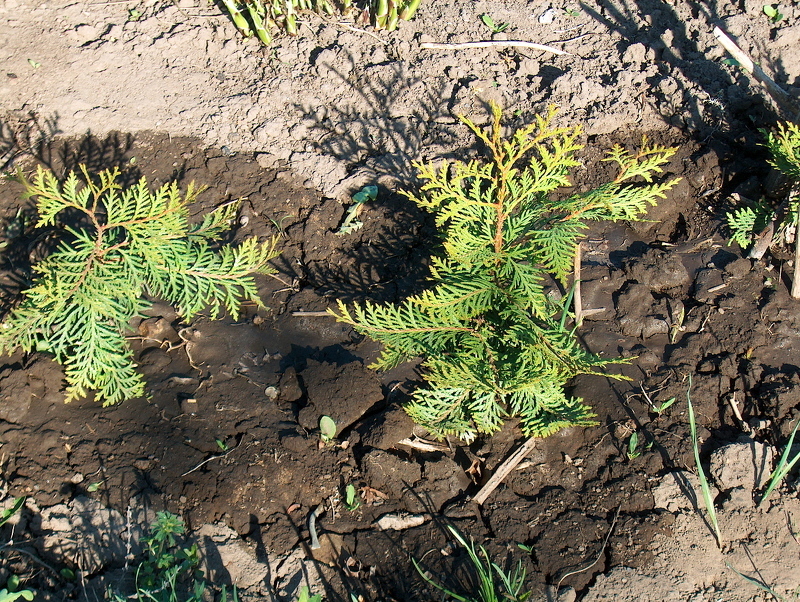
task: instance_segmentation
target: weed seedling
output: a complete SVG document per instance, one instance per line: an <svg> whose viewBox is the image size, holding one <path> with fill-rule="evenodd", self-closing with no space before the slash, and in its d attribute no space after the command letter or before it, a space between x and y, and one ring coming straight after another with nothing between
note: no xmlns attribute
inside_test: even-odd
<svg viewBox="0 0 800 602"><path fill-rule="evenodd" d="M377 197L378 191L378 186L371 185L363 187L361 191L353 195L352 199L353 203L347 209L344 220L337 231L335 235L345 235L356 231L363 227L364 224L358 218L366 202L374 201Z"/></svg>
<svg viewBox="0 0 800 602"><path fill-rule="evenodd" d="M21 598L29 602L33 600L36 594L31 590L11 591L8 589L4 588L0 590L0 602L14 602Z"/></svg>
<svg viewBox="0 0 800 602"><path fill-rule="evenodd" d="M784 15L780 13L777 5L765 4L762 8L763 13L768 17L773 24L781 21L784 17Z"/></svg>
<svg viewBox="0 0 800 602"><path fill-rule="evenodd" d="M478 587L477 596L473 594L460 594L433 580L414 558L411 559L417 571L425 581L448 596L460 602L523 602L529 599L532 592L523 591L526 573L521 560L517 565L513 572L507 572L489 558L487 551L481 546L477 548L473 542L468 543L460 533L452 526L447 527L457 542L465 549L469 557L472 567L476 574Z"/></svg>
<svg viewBox="0 0 800 602"><path fill-rule="evenodd" d="M228 594L226 585L223 584L221 589L220 602L228 602ZM232 594L230 602L239 602L238 589L235 584L232 589Z"/></svg>
<svg viewBox="0 0 800 602"><path fill-rule="evenodd" d="M29 602L35 598L35 591L29 589L19 590L20 580L17 575L11 574L8 578L5 587L0 590L0 602L13 602L21 598ZM0 513L0 527L7 522L23 507L27 498L25 497L19 497L14 500L11 506Z"/></svg>
<svg viewBox="0 0 800 602"><path fill-rule="evenodd" d="M320 437L322 442L326 444L334 440L337 432L337 427L333 419L328 415L321 416L319 421Z"/></svg>
<svg viewBox="0 0 800 602"><path fill-rule="evenodd" d="M216 437L215 441L217 445L220 449L222 452L226 452L229 450L229 446L221 439Z"/></svg>
<svg viewBox="0 0 800 602"><path fill-rule="evenodd" d="M690 423L690 428L694 457L699 479L701 484L702 495L709 519L713 527L718 546L722 547L722 538L718 522L713 499L708 481L700 460L699 443L697 432L694 410L690 395L692 384L692 378L690 374L689 379L689 387L687 390L687 396L688 412Z"/></svg>
<svg viewBox="0 0 800 602"><path fill-rule="evenodd" d="M322 602L322 598L321 594L311 595L307 586L303 586L300 590L299 595L297 602Z"/></svg>
<svg viewBox="0 0 800 602"><path fill-rule="evenodd" d="M495 34L504 32L511 24L504 22L499 22L495 23L492 17L488 14L482 14L481 17L481 21Z"/></svg>
<svg viewBox="0 0 800 602"><path fill-rule="evenodd" d="M637 458L641 455L641 451L638 450L639 440L638 432L634 431L631 435L628 441L627 448L627 453L626 453L628 460L633 460Z"/></svg>
<svg viewBox="0 0 800 602"><path fill-rule="evenodd" d="M800 451L790 458L792 448L797 431L800 426L800 420L798 420L776 467L770 476L767 487L758 505L761 506L792 469L797 462L800 461Z"/></svg>
<svg viewBox="0 0 800 602"><path fill-rule="evenodd" d="M184 522L178 517L168 512L157 512L156 520L151 526L151 534L143 540L147 556L138 567L135 574L136 599L140 602L202 602L205 589L205 582L197 577L200 560L199 550L196 544L189 547L181 547L177 539L185 533ZM125 602L128 598L119 593L110 593L114 602Z"/></svg>
<svg viewBox="0 0 800 602"><path fill-rule="evenodd" d="M352 484L348 484L345 490L345 500L344 504L347 510L352 512L357 510L361 507L361 502L358 496L358 493L355 486L351 483Z"/></svg>

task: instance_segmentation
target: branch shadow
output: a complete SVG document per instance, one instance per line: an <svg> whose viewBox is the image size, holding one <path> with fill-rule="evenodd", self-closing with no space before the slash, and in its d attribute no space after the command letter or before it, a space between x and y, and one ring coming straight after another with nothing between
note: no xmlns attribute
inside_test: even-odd
<svg viewBox="0 0 800 602"><path fill-rule="evenodd" d="M361 81L352 81L343 73L328 65L317 65L320 72L335 80L360 101L338 106L334 105L319 107L297 104L295 108L303 121L311 122L309 138L318 139L314 150L347 162L351 173L358 166L367 170L377 180L387 176L393 182L407 183L415 181L415 173L412 162L418 158L424 147L440 146L450 149L457 143L457 137L454 128L457 123L449 111L453 99L445 98L447 92L444 84L433 88L421 79L411 77L401 63L375 65L364 73ZM363 108L364 103L371 108L367 112ZM353 66L353 56L347 56ZM455 148L452 153L459 154Z"/></svg>
<svg viewBox="0 0 800 602"><path fill-rule="evenodd" d="M667 3L648 0L600 0L595 8L582 1L581 9L609 30L622 36L625 43L632 44L639 42L654 50L659 72L648 80L650 93L654 98L654 107L665 122L706 139L722 134L725 138L731 132L754 129L774 122L780 111L762 91L756 81L743 72L736 73L718 61L705 58L706 49L700 46L700 31L691 31L674 6ZM704 16L709 33L715 24L724 29L727 15L714 0L692 4L693 17L700 22ZM682 77L670 77L677 73Z"/></svg>

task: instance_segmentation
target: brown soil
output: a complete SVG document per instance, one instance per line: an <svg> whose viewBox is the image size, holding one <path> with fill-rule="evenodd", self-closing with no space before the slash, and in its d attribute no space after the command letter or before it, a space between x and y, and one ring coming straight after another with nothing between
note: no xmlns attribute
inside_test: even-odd
<svg viewBox="0 0 800 602"><path fill-rule="evenodd" d="M135 5L143 17L130 21L127 4L37 5L8 0L0 9L0 48L7 72L0 86L0 158L5 170L41 163L61 174L83 162L93 171L118 165L128 177L206 185L197 213L231 199L244 198L238 237L282 234L278 276L258 282L269 312L249 311L243 320L179 322L170 308L158 305L146 328L175 348L133 340L152 398L103 409L91 399L63 405L61 369L42 355L5 357L0 368L0 431L4 492L30 496L13 540L54 568L74 567L83 577L74 584L4 547L2 570L21 572L45 599L91 599L128 576L141 526L163 507L182 516L203 548L214 584L236 583L243 599L291 599L305 581L335 601L354 591L368 600L438 600L408 560L422 558L433 575L457 575L466 558L449 544L448 523L481 544L501 563L523 560L535 600L751 600L769 597L729 566L791 597L800 585L800 503L793 478L761 508L755 508L762 482L800 415L800 318L786 288L788 265L772 258L754 263L728 244L720 219L734 191L755 199L768 174L757 128L772 125L779 113L745 75L726 63L709 30L718 21L786 88L799 83L800 8L782 5L784 19L772 25L755 2L672 5L649 0L552 4L519 0L424 2L415 21L376 36L311 16L298 39L279 39L270 50L240 39L217 7L189 1ZM636 146L643 135L680 149L666 170L683 181L641 224L596 226L587 237L583 269L583 306L593 310L579 335L591 351L632 360L620 369L631 381L579 378L572 386L598 413L599 427L565 430L543 441L480 509L466 500L523 438L513 423L493 438L422 453L399 442L414 432L401 404L420 379L411 365L383 375L366 368L379 348L319 313L340 299L398 300L421 289L435 233L430 219L395 191L413 180L411 160L473 155L476 147L456 113L485 122L486 100L500 100L520 124L553 101L562 107L560 120L585 124L585 165L573 175L577 186L587 188L608 178L601 156L614 142ZM705 463L712 474L724 544L719 550L698 501L686 403L690 374ZM491 36L478 17L484 13L511 25L507 37L557 45L572 54L556 56L521 49L425 51L419 41L470 41ZM13 302L42 240L5 232L2 271L3 307ZM363 229L338 237L349 193L374 181L381 185L378 199L362 211ZM22 206L19 183L0 182L0 216L9 224ZM375 522L386 515L420 515L421 525L382 531ZM309 551L308 515L321 504L322 549ZM340 430L335 444L321 445L317 427L321 415L333 416ZM366 498L357 511L346 510L341 497L352 482ZM638 455L627 453L632 432L639 435ZM674 396L677 401L659 414L655 409Z"/></svg>

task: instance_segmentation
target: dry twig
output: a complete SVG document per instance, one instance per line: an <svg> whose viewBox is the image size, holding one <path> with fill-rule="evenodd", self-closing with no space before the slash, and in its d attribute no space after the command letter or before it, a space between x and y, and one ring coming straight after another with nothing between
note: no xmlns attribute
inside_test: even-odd
<svg viewBox="0 0 800 602"><path fill-rule="evenodd" d="M760 66L756 63L743 51L736 44L724 31L715 25L712 32L719 42L724 48L739 64L744 69L748 72L765 87L770 96L774 99L781 109L788 111L796 111L797 109L790 95L765 73Z"/></svg>
<svg viewBox="0 0 800 602"><path fill-rule="evenodd" d="M471 500L481 506L488 497L502 482L508 474L512 472L521 461L534 449L537 439L536 437L530 437L510 456L496 468L493 475Z"/></svg>

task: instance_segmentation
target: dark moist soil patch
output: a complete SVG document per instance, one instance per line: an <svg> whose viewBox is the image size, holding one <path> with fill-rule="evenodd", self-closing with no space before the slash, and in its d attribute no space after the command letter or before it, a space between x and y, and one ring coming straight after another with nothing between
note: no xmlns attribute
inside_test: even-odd
<svg viewBox="0 0 800 602"><path fill-rule="evenodd" d="M413 431L399 405L418 380L412 365L381 375L366 368L379 349L328 317L316 315L339 299L397 300L423 287L434 232L428 218L402 197L385 190L360 215L365 227L350 235L335 234L345 214L342 204L299 186L290 174L262 168L252 156L202 148L194 141L157 134L116 135L55 143L39 159L60 174L85 162L91 171L119 165L131 183L144 174L152 186L174 179L206 185L197 213L233 199L243 199L238 236L282 234L278 277L258 281L269 312L248 311L241 321L179 323L171 309L159 304L139 332L173 344L174 349L141 338L132 340L153 397L104 409L90 399L64 406L60 369L44 356L6 358L0 368L0 427L4 477L10 494L28 496L40 509L86 497L125 515L133 502L178 513L193 527L219 520L265 556L286 554L308 540L306 516L321 503L327 511L318 521L321 531L343 535L329 586L340 595L348 588L386 599L429 600L407 557L423 558L431 570L451 572L464 555L448 556L448 522L484 545L497 558L523 558L536 591L561 580L581 592L613 567L644 567L652 558L647 546L658 533L670 533L675 515L654 507L652 489L667 472L693 466L684 404L689 373L706 453L737 437L741 430L728 402L736 394L744 420L774 419L774 429L761 432L763 440L782 443L800 410L795 392L799 379L796 309L773 269L745 260L717 232L718 202L731 186L724 173L734 154L661 133L661 142L681 147L667 173L684 178L671 199L652 211L655 221L629 226L600 224L589 231L584 259L584 308L593 310L579 334L591 351L631 360L617 369L631 381L589 377L576 379L572 393L589 401L598 414L598 427L565 430L543 441L480 510L464 501L522 439L512 423L495 437L466 446L455 440L444 451L420 452L398 443ZM1 270L7 303L23 284L42 237L22 235L10 240ZM617 140L595 140L575 181L588 187L609 178L597 155ZM424 514L425 524L400 531L379 531L372 525L381 515ZM20 205L21 186L8 181L0 187L0 215L12 221ZM316 427L321 415L333 416L339 427L336 444L322 445ZM346 511L340 500L347 484L354 484L365 498L358 511ZM75 559L44 552L51 564L74 566ZM639 455L626 453L632 433L639 432ZM35 539L48 533L33 520L27 534ZM673 397L679 400L659 415L652 407ZM344 558L350 558L350 578L340 577ZM56 587L41 576L41 587Z"/></svg>

